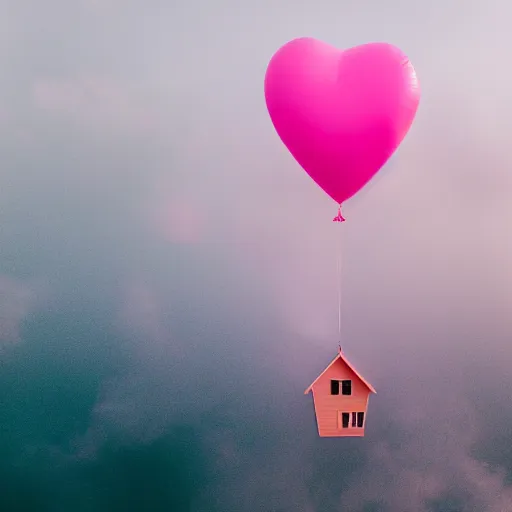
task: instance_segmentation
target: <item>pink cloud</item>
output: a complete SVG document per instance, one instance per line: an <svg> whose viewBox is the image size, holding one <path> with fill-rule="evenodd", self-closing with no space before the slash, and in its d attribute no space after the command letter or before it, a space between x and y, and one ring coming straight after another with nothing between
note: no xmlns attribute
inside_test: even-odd
<svg viewBox="0 0 512 512"><path fill-rule="evenodd" d="M207 221L209 222L207 209L210 205L206 203L204 188L197 190L190 186L184 187L175 183L172 176L166 175L154 178L151 191L144 207L144 213L148 225L148 229L159 237L172 243L181 244L195 244L205 241Z"/></svg>
<svg viewBox="0 0 512 512"><path fill-rule="evenodd" d="M107 129L123 132L131 130L139 134L147 133L155 124L155 114L136 93L128 87L105 77L97 76L80 76L66 79L42 79L34 83L32 93L33 101L36 107L52 115L61 117L92 129L101 130Z"/></svg>
<svg viewBox="0 0 512 512"><path fill-rule="evenodd" d="M204 215L201 207L183 198L179 198L169 197L166 201L152 206L152 212L150 216L153 229L163 238L173 243L186 244L198 243L202 240L205 222Z"/></svg>

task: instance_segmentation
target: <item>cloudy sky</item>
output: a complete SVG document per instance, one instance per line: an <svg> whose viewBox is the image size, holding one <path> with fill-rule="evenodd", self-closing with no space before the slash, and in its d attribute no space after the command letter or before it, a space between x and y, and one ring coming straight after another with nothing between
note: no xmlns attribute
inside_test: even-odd
<svg viewBox="0 0 512 512"><path fill-rule="evenodd" d="M512 132L510 7L505 0L358 1L194 0L0 0L0 441L0 510L49 512L156 511L323 512L500 512L512 510L512 420L511 395L512 217ZM318 439L311 398L302 392L332 358L337 346L336 226L331 221L337 207L300 169L276 136L264 104L263 78L270 57L283 43L300 36L316 37L341 48L372 41L388 41L409 55L422 86L422 100L413 128L380 177L344 207L342 285L344 350L379 393L371 398L365 439Z"/></svg>

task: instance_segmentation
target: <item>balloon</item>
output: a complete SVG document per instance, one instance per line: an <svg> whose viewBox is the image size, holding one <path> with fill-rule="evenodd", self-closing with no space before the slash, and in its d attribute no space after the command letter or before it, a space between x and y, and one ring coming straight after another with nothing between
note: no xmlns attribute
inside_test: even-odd
<svg viewBox="0 0 512 512"><path fill-rule="evenodd" d="M420 90L416 74L409 60L398 48L386 43L370 43L344 50L340 50L325 43L311 38L301 38L290 41L278 50L269 63L265 78L265 99L273 125L285 145L296 160L317 184L335 201L340 205L359 191L379 170L397 149L412 124L419 104Z"/></svg>

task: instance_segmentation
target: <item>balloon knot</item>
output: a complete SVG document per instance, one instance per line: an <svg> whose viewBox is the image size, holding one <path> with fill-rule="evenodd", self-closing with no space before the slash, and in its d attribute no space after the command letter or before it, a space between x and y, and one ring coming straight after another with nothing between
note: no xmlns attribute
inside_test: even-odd
<svg viewBox="0 0 512 512"><path fill-rule="evenodd" d="M337 215L333 218L333 222L344 222L345 220L341 213L341 205L338 209L338 211Z"/></svg>

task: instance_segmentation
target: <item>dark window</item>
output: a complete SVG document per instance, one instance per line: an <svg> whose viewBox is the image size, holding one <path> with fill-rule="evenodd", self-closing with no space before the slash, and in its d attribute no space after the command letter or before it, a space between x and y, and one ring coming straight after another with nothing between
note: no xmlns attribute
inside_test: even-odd
<svg viewBox="0 0 512 512"><path fill-rule="evenodd" d="M357 427L363 428L364 418L364 412L358 412L357 415Z"/></svg>
<svg viewBox="0 0 512 512"><path fill-rule="evenodd" d="M354 427L356 427L356 414L354 411L352 414L352 422L351 426Z"/></svg>
<svg viewBox="0 0 512 512"><path fill-rule="evenodd" d="M331 395L339 395L339 387L340 389L339 383L340 385L339 381L335 380L331 380Z"/></svg>
<svg viewBox="0 0 512 512"><path fill-rule="evenodd" d="M342 395L351 395L352 388L351 387L351 380L343 380L342 383Z"/></svg>
<svg viewBox="0 0 512 512"><path fill-rule="evenodd" d="M348 428L349 424L349 413L343 412L342 415L342 427L344 428Z"/></svg>

